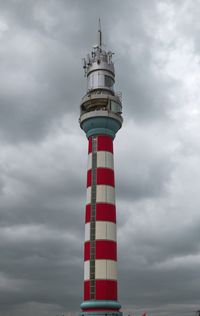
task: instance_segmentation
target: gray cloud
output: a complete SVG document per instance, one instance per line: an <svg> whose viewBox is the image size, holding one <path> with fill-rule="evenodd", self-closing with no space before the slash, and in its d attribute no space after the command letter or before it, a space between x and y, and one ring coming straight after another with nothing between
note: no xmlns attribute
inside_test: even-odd
<svg viewBox="0 0 200 316"><path fill-rule="evenodd" d="M199 303L199 261L200 247L199 224L199 188L200 184L199 163L199 75L198 12L200 7L198 2L153 0L131 1L59 1L8 1L0 1L0 62L1 66L0 81L0 264L0 316L53 315L64 313L78 314L82 296L83 272L82 254L83 248L85 191L87 155L87 141L78 125L80 99L85 94L85 84L80 59L85 56L96 40L96 27L99 15L102 19L103 41L107 46L115 51L116 89L123 92L124 126L115 139L115 155L119 253L119 297L125 313L133 313L137 316L146 310L149 315L192 315Z"/></svg>

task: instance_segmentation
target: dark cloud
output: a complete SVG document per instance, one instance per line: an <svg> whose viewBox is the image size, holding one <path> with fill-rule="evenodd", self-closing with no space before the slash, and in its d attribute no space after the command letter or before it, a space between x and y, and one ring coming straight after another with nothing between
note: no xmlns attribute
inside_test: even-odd
<svg viewBox="0 0 200 316"><path fill-rule="evenodd" d="M83 263L84 208L86 191L87 140L78 125L80 99L86 91L81 61L96 41L96 29L98 18L102 18L103 42L116 53L114 57L116 70L116 90L122 91L123 98L124 124L115 141L116 192L118 216L119 264L119 283L120 299L125 313L140 315L145 310L151 315L177 316L183 314L189 316L199 307L199 257L200 249L199 222L199 178L199 87L198 12L200 7L198 2L153 0L131 1L61 1L9 1L0 1L0 61L1 65L0 82L0 265L0 316L77 314L82 299Z"/></svg>

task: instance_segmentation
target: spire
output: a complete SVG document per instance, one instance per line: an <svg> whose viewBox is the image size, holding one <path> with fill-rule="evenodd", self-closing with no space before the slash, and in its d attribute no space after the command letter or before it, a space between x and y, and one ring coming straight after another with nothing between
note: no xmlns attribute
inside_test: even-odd
<svg viewBox="0 0 200 316"><path fill-rule="evenodd" d="M101 48L102 44L102 37L101 26L101 22L99 17L98 30L98 47Z"/></svg>

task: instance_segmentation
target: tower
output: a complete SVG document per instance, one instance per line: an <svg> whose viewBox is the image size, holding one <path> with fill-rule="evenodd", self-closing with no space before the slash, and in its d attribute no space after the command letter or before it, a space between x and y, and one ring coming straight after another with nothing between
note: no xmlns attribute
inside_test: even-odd
<svg viewBox="0 0 200 316"><path fill-rule="evenodd" d="M115 76L114 65L112 61L112 57L113 53L104 49L102 45L102 34L99 20L98 37L98 43L84 61L83 66L87 80L87 90L86 94L82 99L80 107L80 126L84 131L88 139L88 158L87 181L87 199L85 215L85 231L84 254L84 300L81 306L82 311L81 315L94 316L102 315L123 316L120 311L121 306L118 301L117 290L117 250L116 227L115 190L114 176L113 153L113 141L117 132L122 127L122 107L120 95L116 94L114 90Z"/></svg>

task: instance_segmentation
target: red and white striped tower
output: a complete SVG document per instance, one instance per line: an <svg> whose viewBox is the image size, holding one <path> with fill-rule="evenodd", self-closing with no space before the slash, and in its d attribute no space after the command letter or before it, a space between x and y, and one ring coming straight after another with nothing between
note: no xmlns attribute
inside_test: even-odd
<svg viewBox="0 0 200 316"><path fill-rule="evenodd" d="M118 301L117 288L117 249L116 226L115 188L114 175L113 152L113 140L117 132L122 127L122 119L121 115L122 111L121 98L114 91L115 75L111 52L106 52L102 47L102 35L100 26L99 24L98 37L98 43L84 62L85 74L87 78L87 93L83 98L81 104L80 126L85 132L88 139L88 159L87 182L87 198L85 220L84 266L84 300L81 306L82 311L81 315L103 315L122 316L120 311L121 306Z"/></svg>

